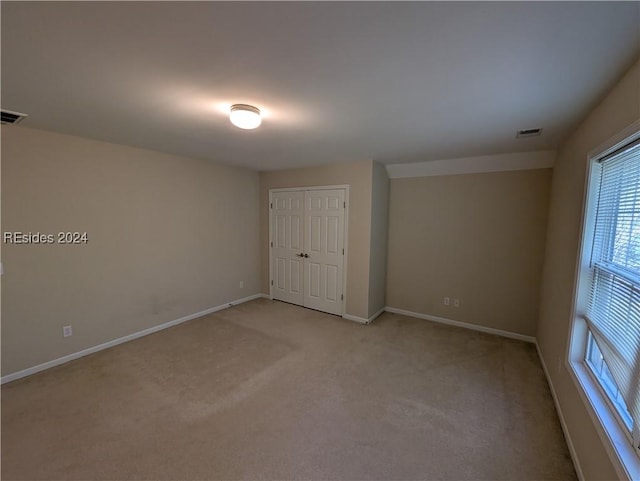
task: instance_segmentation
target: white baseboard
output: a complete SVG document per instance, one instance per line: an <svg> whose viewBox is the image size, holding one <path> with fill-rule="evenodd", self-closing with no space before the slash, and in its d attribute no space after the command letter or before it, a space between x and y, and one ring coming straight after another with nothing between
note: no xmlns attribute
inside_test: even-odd
<svg viewBox="0 0 640 481"><path fill-rule="evenodd" d="M449 325L487 333L532 343L536 342L535 337L520 334L493 328L463 322L425 314L418 313L388 306L383 309L389 312L409 316Z"/></svg>
<svg viewBox="0 0 640 481"><path fill-rule="evenodd" d="M346 313L342 315L342 318L356 322L363 324L367 324L369 323L368 319L357 316L356 316L351 315Z"/></svg>
<svg viewBox="0 0 640 481"><path fill-rule="evenodd" d="M269 297L264 294L255 294L223 304L192 314L165 323L95 346L25 369L14 373L9 374L0 378L0 384L4 384L36 373L65 363L132 340L145 336L212 313L225 309L229 307L263 297Z"/></svg>
<svg viewBox="0 0 640 481"><path fill-rule="evenodd" d="M560 422L570 454L577 476L580 481L584 481L584 477L573 442L564 418L551 378L537 341L536 340L535 344L538 355L549 387Z"/></svg>
<svg viewBox="0 0 640 481"><path fill-rule="evenodd" d="M386 311L386 307L383 307L377 312L371 316L368 320L369 323L376 319L378 317L384 312Z"/></svg>
<svg viewBox="0 0 640 481"><path fill-rule="evenodd" d="M369 324L386 310L386 308L384 307L370 317L368 318L364 318L347 314L344 314L342 317L345 319L364 324Z"/></svg>

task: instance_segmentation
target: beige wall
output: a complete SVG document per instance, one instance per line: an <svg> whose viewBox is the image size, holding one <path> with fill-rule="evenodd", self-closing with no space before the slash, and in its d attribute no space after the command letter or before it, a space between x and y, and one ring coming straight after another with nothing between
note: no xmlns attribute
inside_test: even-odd
<svg viewBox="0 0 640 481"><path fill-rule="evenodd" d="M541 293L540 316L537 335L540 348L545 362L549 368L551 379L583 472L586 479L616 479L617 476L598 435L566 367L561 361L567 358L568 337L576 276L576 271L587 168L587 156L589 152L640 118L640 62L637 62L609 94L588 116L563 145L555 165L551 194L546 252Z"/></svg>
<svg viewBox="0 0 640 481"><path fill-rule="evenodd" d="M372 316L385 306L386 280L387 256L388 221L389 187L389 179L385 167L374 161L372 171L372 199L371 204L372 214L371 231L369 295L368 317Z"/></svg>
<svg viewBox="0 0 640 481"><path fill-rule="evenodd" d="M372 160L307 168L260 172L260 238L262 266L262 292L269 294L269 249L268 245L269 233L269 211L268 207L269 189L276 188L303 187L331 185L350 185L349 202L348 241L346 313L361 318L368 318L369 296L369 272L370 252Z"/></svg>
<svg viewBox="0 0 640 481"><path fill-rule="evenodd" d="M246 170L219 166L212 163L17 126L2 126L2 230L30 232L88 231L88 245L3 245L2 254L5 271L2 282L2 375L8 374L169 321L260 292L258 173ZM63 325L73 325L73 337L62 338ZM239 289L239 281L244 281L244 289Z"/></svg>
<svg viewBox="0 0 640 481"><path fill-rule="evenodd" d="M387 276L387 305L393 307L530 336L535 336L547 215L548 197L551 175L550 168L523 171L392 179L390 192L388 269ZM449 307L443 304L443 297L450 297L452 303ZM453 307L453 298L460 299L460 308Z"/></svg>

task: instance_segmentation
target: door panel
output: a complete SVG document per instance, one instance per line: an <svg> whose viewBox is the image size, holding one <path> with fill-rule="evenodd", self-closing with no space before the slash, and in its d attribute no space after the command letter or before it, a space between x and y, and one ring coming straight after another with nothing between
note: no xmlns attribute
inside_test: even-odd
<svg viewBox="0 0 640 481"><path fill-rule="evenodd" d="M296 215L297 216L290 216L290 232L291 232L289 237L291 241L290 248L302 252L303 247L302 243L303 233L301 222L302 221L301 217Z"/></svg>
<svg viewBox="0 0 640 481"><path fill-rule="evenodd" d="M303 210L304 192L279 192L272 195L273 210L272 217L272 234L273 288L272 292L273 298L302 305L304 297L303 292L303 258L296 255L303 252Z"/></svg>
<svg viewBox="0 0 640 481"><path fill-rule="evenodd" d="M320 289L321 270L322 266L315 262L307 262L307 268L309 272L308 283L307 296L312 298L319 299L321 294Z"/></svg>
<svg viewBox="0 0 640 481"><path fill-rule="evenodd" d="M327 217L327 234L326 236L327 240L327 244L326 248L328 254L338 254L338 227L339 219L336 217Z"/></svg>
<svg viewBox="0 0 640 481"><path fill-rule="evenodd" d="M328 300L338 302L338 270L336 266L327 266L326 285L326 296Z"/></svg>
<svg viewBox="0 0 640 481"><path fill-rule="evenodd" d="M344 189L336 190L314 190L305 192L305 208L304 217L305 221L304 252L310 256L305 258L304 269L305 275L304 306L335 314L342 314L342 283L344 232Z"/></svg>

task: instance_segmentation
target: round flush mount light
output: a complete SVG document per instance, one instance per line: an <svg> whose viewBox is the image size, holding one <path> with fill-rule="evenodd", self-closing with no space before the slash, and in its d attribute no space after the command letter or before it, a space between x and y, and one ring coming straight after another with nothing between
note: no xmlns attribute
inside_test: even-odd
<svg viewBox="0 0 640 481"><path fill-rule="evenodd" d="M257 128L261 123L261 119L260 110L254 106L243 104L236 104L231 106L230 113L230 119L231 123L239 128L248 130Z"/></svg>

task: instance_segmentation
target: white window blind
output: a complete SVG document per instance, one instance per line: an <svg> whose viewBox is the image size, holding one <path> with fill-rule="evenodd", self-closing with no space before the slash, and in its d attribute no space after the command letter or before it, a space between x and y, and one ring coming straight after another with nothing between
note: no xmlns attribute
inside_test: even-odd
<svg viewBox="0 0 640 481"><path fill-rule="evenodd" d="M640 410L640 141L636 141L602 159L600 166L600 185L595 224L591 264L592 281L587 312L587 323L631 414L634 426L634 439L639 440Z"/></svg>

